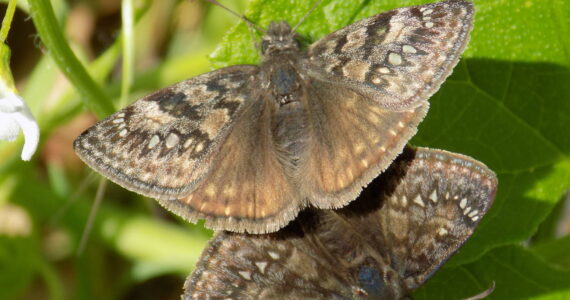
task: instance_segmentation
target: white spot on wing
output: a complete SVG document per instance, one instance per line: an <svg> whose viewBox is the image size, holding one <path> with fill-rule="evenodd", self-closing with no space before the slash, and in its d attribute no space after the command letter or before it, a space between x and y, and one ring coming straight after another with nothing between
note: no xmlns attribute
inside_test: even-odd
<svg viewBox="0 0 570 300"><path fill-rule="evenodd" d="M153 135L150 140L147 147L150 149L154 148L160 141L160 139L158 135Z"/></svg>
<svg viewBox="0 0 570 300"><path fill-rule="evenodd" d="M435 203L437 203L438 200L437 191L436 192L435 188L429 197L429 199L430 199Z"/></svg>
<svg viewBox="0 0 570 300"><path fill-rule="evenodd" d="M417 204L422 207L425 207L425 205L420 195L419 194L414 198L413 202Z"/></svg>
<svg viewBox="0 0 570 300"><path fill-rule="evenodd" d="M202 151L204 147L204 143L202 142L200 143L195 147L194 152L197 153Z"/></svg>
<svg viewBox="0 0 570 300"><path fill-rule="evenodd" d="M280 259L280 255L278 253L271 251L269 251L267 252L270 257L275 260L276 260Z"/></svg>
<svg viewBox="0 0 570 300"><path fill-rule="evenodd" d="M402 48L403 53L406 53L413 54L417 53L417 50L412 46L408 45L404 45Z"/></svg>
<svg viewBox="0 0 570 300"><path fill-rule="evenodd" d="M474 210L470 213L467 215L471 218L474 218L479 212L479 211L475 209L476 210Z"/></svg>
<svg viewBox="0 0 570 300"><path fill-rule="evenodd" d="M402 58L399 54L392 52L393 53L389 53L388 58L388 63L390 63L392 65L397 66L401 64L402 64Z"/></svg>
<svg viewBox="0 0 570 300"><path fill-rule="evenodd" d="M251 280L251 273L248 271L239 271L238 273L245 279L247 280Z"/></svg>
<svg viewBox="0 0 570 300"><path fill-rule="evenodd" d="M465 198L464 198L460 201L459 205L461 209L465 209L467 203L467 199Z"/></svg>
<svg viewBox="0 0 570 300"><path fill-rule="evenodd" d="M167 137L165 142L165 146L168 148L171 148L178 144L178 143L180 140L180 138L174 133L170 133Z"/></svg>
<svg viewBox="0 0 570 300"><path fill-rule="evenodd" d="M268 263L266 262L257 262L255 263L258 268L263 275L266 267L267 267Z"/></svg>
<svg viewBox="0 0 570 300"><path fill-rule="evenodd" d="M377 71L380 73L385 74L389 74L390 72L390 70L389 69L385 67L381 67L380 69L379 67Z"/></svg>
<svg viewBox="0 0 570 300"><path fill-rule="evenodd" d="M192 143L194 141L193 138L188 138L185 142L183 146L184 148L188 148Z"/></svg>

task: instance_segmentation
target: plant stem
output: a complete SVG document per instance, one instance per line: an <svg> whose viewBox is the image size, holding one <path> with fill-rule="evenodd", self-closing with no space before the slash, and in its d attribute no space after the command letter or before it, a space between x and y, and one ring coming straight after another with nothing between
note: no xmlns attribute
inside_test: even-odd
<svg viewBox="0 0 570 300"><path fill-rule="evenodd" d="M104 93L100 86L95 82L71 50L57 21L55 15L51 6L50 1L40 0L29 0L31 16L40 37L52 57L63 73L79 92L83 96L82 99L88 107L96 113L100 117L106 116L115 111L114 107L108 96Z"/></svg>

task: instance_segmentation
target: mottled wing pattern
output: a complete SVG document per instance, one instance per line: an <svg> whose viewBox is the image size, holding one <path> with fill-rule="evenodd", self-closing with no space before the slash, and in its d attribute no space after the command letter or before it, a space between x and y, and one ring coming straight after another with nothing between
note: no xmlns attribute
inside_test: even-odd
<svg viewBox="0 0 570 300"><path fill-rule="evenodd" d="M360 197L344 208L335 211L313 209L301 213L297 220L278 232L268 235L247 235L222 232L217 234L205 251L196 268L185 284L184 299L265 299L270 298L309 299L400 299L425 282L470 236L491 205L495 195L497 180L495 174L482 164L468 157L439 150L419 149L415 150L407 148L391 167L368 186Z"/></svg>
<svg viewBox="0 0 570 300"><path fill-rule="evenodd" d="M339 214L357 229L370 248L377 249L378 255L402 277L402 288L407 291L415 289L425 282L472 234L475 228L491 206L494 199L498 182L495 174L483 164L469 157L445 151L422 148L415 150L407 148L390 169L361 196L362 199L381 199L377 207L371 206L372 201L361 201L340 210Z"/></svg>
<svg viewBox="0 0 570 300"><path fill-rule="evenodd" d="M400 112L389 111L380 106L373 100L359 95L351 90L339 88L333 84L320 81L312 81L307 89L307 107L309 122L309 138L307 139L299 170L298 177L302 179L300 184L311 200L311 204L321 208L339 208L354 200L365 186L380 173L385 170L417 131L417 127L426 114L429 106L427 101L421 106Z"/></svg>
<svg viewBox="0 0 570 300"><path fill-rule="evenodd" d="M176 200L160 200L162 205L186 219L194 222L198 219L206 219L206 227L214 229L229 229L235 232L265 233L277 231L294 218L302 207L300 196L286 174L283 166L279 160L279 154L273 144L271 132L271 119L274 107L270 102L258 100L262 95L253 92L248 96L255 99L242 110L244 117L232 127L228 136L219 149L213 161L207 161L211 166L211 170L189 195Z"/></svg>
<svg viewBox="0 0 570 300"><path fill-rule="evenodd" d="M154 93L139 100L92 126L77 138L74 143L75 152L91 167L127 189L158 199L172 199L185 196L194 189L196 185L211 170L211 165L233 122L240 114L247 101L247 83L251 81L250 77L258 71L258 67L245 65L225 68L195 77Z"/></svg>
<svg viewBox="0 0 570 300"><path fill-rule="evenodd" d="M338 208L353 200L360 192L362 188L381 172L385 170L415 133L428 108L427 98L436 91L455 65L467 41L472 22L473 10L472 4L462 1L449 1L440 3L397 9L357 22L325 37L310 47L306 70L312 78L306 84L306 95L309 135L299 174L303 174L301 184L314 205L321 208Z"/></svg>
<svg viewBox="0 0 570 300"><path fill-rule="evenodd" d="M452 0L443 2L392 10L357 22L343 28L327 36L310 46L307 69L314 77L353 89L359 94L368 96L384 108L398 111L407 110L418 106L436 92L441 84L450 73L458 61L459 57L467 43L474 13L473 5L465 1Z"/></svg>
<svg viewBox="0 0 570 300"><path fill-rule="evenodd" d="M184 287L186 292L182 299L339 299L348 299L352 293L341 273L335 273L335 265L338 261L332 257L321 257L315 256L314 249L308 248L314 246L309 239L305 240L300 225L296 222L280 232L267 235L252 235L221 232L215 236L199 261L194 272L188 279Z"/></svg>

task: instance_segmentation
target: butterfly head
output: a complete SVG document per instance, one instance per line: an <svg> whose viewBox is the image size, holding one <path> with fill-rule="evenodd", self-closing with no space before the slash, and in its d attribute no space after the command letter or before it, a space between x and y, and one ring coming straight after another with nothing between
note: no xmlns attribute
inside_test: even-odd
<svg viewBox="0 0 570 300"><path fill-rule="evenodd" d="M295 51L299 50L299 43L296 39L296 35L294 31L292 31L291 27L285 20L280 22L272 22L267 30L266 34L262 37L261 50L263 55L273 55L277 53L288 51Z"/></svg>

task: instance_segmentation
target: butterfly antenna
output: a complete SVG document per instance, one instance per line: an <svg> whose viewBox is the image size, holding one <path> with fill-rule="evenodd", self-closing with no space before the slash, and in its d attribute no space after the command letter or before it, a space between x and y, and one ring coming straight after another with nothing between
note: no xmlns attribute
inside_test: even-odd
<svg viewBox="0 0 570 300"><path fill-rule="evenodd" d="M291 30L292 32L296 32L297 29L306 19L318 6L321 2L323 0L319 0L315 2L311 8Z"/></svg>
<svg viewBox="0 0 570 300"><path fill-rule="evenodd" d="M215 5L227 11L231 14L237 17L245 22L250 26L254 28L258 31L262 33L266 33L264 29L258 26L243 15L241 15L235 12L234 11L215 0L204 0Z"/></svg>

